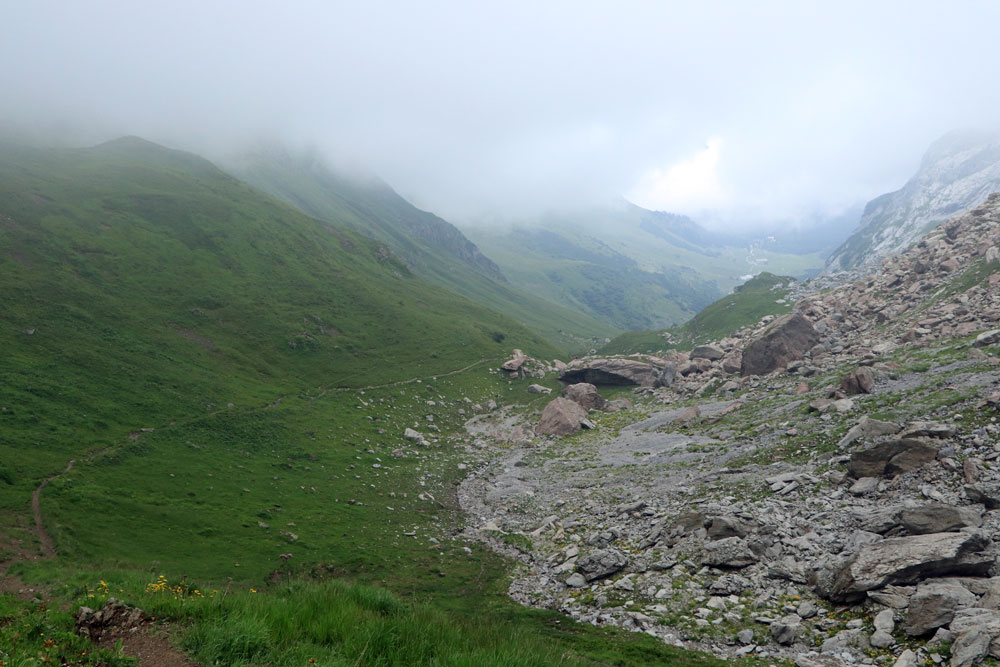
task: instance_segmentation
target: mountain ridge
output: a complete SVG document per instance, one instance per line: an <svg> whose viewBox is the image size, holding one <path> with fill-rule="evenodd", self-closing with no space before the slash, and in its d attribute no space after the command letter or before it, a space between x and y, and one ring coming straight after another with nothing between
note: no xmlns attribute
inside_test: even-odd
<svg viewBox="0 0 1000 667"><path fill-rule="evenodd" d="M825 273L852 269L871 270L880 260L903 250L931 229L956 214L970 209L982 203L990 193L1000 189L1000 134L974 131L956 131L943 136L928 147L915 174L898 190L881 195L867 203L855 232L826 260Z"/></svg>

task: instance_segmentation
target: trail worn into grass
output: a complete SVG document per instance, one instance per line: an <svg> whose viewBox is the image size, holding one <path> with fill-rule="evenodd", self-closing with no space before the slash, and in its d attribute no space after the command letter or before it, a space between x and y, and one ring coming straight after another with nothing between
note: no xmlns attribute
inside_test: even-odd
<svg viewBox="0 0 1000 667"><path fill-rule="evenodd" d="M66 467L61 473L54 474L43 480L33 492L31 504L35 527L34 531L39 541L41 550L41 558L47 558L54 557L56 554L54 542L45 529L40 503L41 493L45 486L55 479L71 470L75 462L75 459L70 459Z"/></svg>

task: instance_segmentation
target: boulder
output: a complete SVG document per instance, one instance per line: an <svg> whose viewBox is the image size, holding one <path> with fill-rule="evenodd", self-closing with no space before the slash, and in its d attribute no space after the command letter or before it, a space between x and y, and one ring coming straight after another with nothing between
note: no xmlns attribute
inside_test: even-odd
<svg viewBox="0 0 1000 667"><path fill-rule="evenodd" d="M420 445L427 445L424 435L415 430L411 428L405 428L403 435L404 438L413 442Z"/></svg>
<svg viewBox="0 0 1000 667"><path fill-rule="evenodd" d="M835 601L847 601L863 598L866 591L878 589L890 584L911 584L928 577L955 574L982 575L995 563L995 556L985 551L991 541L984 534L973 532L958 532L889 538L864 546L856 553L848 557L831 559L822 564L815 576L816 591L822 597Z"/></svg>
<svg viewBox="0 0 1000 667"><path fill-rule="evenodd" d="M661 369L649 363L628 359L606 358L608 359L593 359L584 364L572 367L563 372L560 380L569 384L585 382L597 385L605 385L624 386L635 385L652 387L660 375Z"/></svg>
<svg viewBox="0 0 1000 667"><path fill-rule="evenodd" d="M693 360L696 359L706 359L710 361L714 361L724 358L725 352L721 349L712 345L698 345L690 353L689 358Z"/></svg>
<svg viewBox="0 0 1000 667"><path fill-rule="evenodd" d="M546 387L536 384L530 384L526 389L527 393L538 394L551 394L551 388Z"/></svg>
<svg viewBox="0 0 1000 667"><path fill-rule="evenodd" d="M956 426L937 422L921 421L909 423L899 434L900 438L930 437L935 438L948 438L954 436L957 432Z"/></svg>
<svg viewBox="0 0 1000 667"><path fill-rule="evenodd" d="M676 364L668 361L663 367L656 381L655 386L669 387L673 384L678 374Z"/></svg>
<svg viewBox="0 0 1000 667"><path fill-rule="evenodd" d="M587 419L587 411L577 403L566 398L559 397L550 402L544 409L539 423L535 429L536 434L543 435L565 435L577 432L583 428L592 428L593 424Z"/></svg>
<svg viewBox="0 0 1000 667"><path fill-rule="evenodd" d="M967 496L972 502L983 504L986 508L991 510L1000 509L1000 483L980 483L978 484L970 484L964 486L964 490Z"/></svg>
<svg viewBox="0 0 1000 667"><path fill-rule="evenodd" d="M920 584L911 599L908 607L904 629L907 634L913 636L922 636L951 623L957 610L975 605L976 597L959 583L951 581L928 581Z"/></svg>
<svg viewBox="0 0 1000 667"><path fill-rule="evenodd" d="M842 392L848 396L866 393L870 393L874 385L874 375L870 368L865 367L861 367L841 378L839 385Z"/></svg>
<svg viewBox="0 0 1000 667"><path fill-rule="evenodd" d="M982 517L980 511L972 507L961 507L953 506L943 503L933 503L913 508L904 508L899 515L899 524L907 534L913 535L948 532L955 532L966 527L978 527L982 525Z"/></svg>
<svg viewBox="0 0 1000 667"><path fill-rule="evenodd" d="M577 383L566 386L563 390L563 396L576 403L587 410L593 409L600 410L604 409L608 401L597 392L597 388L593 384L587 383Z"/></svg>
<svg viewBox="0 0 1000 667"><path fill-rule="evenodd" d="M725 373L730 374L740 372L742 364L742 354L738 351L733 351L726 355L722 360L722 368Z"/></svg>
<svg viewBox="0 0 1000 667"><path fill-rule="evenodd" d="M843 448L854 442L860 438L873 438L882 435L891 435L897 433L899 429L897 424L872 419L867 416L863 416L856 425L851 428L837 444L838 448Z"/></svg>
<svg viewBox="0 0 1000 667"><path fill-rule="evenodd" d="M96 611L87 607L80 607L77 612L77 618L75 624L76 634L86 637L94 642L112 642L117 638L136 633L147 620L142 608L130 607L112 597L107 599L102 608Z"/></svg>
<svg viewBox="0 0 1000 667"><path fill-rule="evenodd" d="M871 448L853 453L847 471L856 478L882 476L890 477L903 473L912 471L934 460L938 449L916 439L898 439L881 443Z"/></svg>
<svg viewBox="0 0 1000 667"><path fill-rule="evenodd" d="M576 565L578 570L588 582L607 577L620 571L628 565L628 558L622 552L615 549L601 549L593 552L579 559Z"/></svg>
<svg viewBox="0 0 1000 667"><path fill-rule="evenodd" d="M895 640L891 633L883 630L877 630L869 637L869 642L872 647L884 649L895 643Z"/></svg>
<svg viewBox="0 0 1000 667"><path fill-rule="evenodd" d="M791 614L774 621L770 625L770 633L775 642L781 645L790 645L794 643L801 631L801 618L795 614Z"/></svg>
<svg viewBox="0 0 1000 667"><path fill-rule="evenodd" d="M951 647L951 659L950 666L955 667L966 667L980 662L990 654L992 638L989 632L984 627L973 627L955 637Z"/></svg>
<svg viewBox="0 0 1000 667"><path fill-rule="evenodd" d="M820 341L820 335L806 318L797 313L790 313L775 320L762 335L748 344L743 352L740 371L743 376L754 375L764 375L786 367L790 361L802 359L805 353Z"/></svg>
<svg viewBox="0 0 1000 667"><path fill-rule="evenodd" d="M977 336L973 344L977 347L981 347L995 344L1000 342L1000 329L983 332Z"/></svg>
<svg viewBox="0 0 1000 667"><path fill-rule="evenodd" d="M730 537L705 544L702 559L702 564L714 567L733 569L738 569L746 567L756 562L757 558L746 544L744 540L738 537Z"/></svg>

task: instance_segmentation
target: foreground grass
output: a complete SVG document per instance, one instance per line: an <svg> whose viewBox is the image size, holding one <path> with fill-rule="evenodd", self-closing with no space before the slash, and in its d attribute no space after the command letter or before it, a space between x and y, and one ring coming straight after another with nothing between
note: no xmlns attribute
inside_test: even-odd
<svg viewBox="0 0 1000 667"><path fill-rule="evenodd" d="M81 571L48 563L40 569L18 566L20 573L30 579L46 572L62 576L55 592L76 607L99 608L110 596L142 609L156 624L168 621L179 630L173 640L201 664L245 666L360 665L524 666L561 665L722 665L721 661L676 649L644 635L579 625L555 613L522 608L501 597L481 601L480 613L455 615L425 602L403 600L383 589L336 580L320 581L298 580L261 589L214 589L187 578L170 579L127 570ZM71 633L72 614L0 597L6 622L0 625L0 639L8 638L10 648L0 655L7 665L26 665L42 655L76 664L127 665L132 661L113 650L98 650Z"/></svg>

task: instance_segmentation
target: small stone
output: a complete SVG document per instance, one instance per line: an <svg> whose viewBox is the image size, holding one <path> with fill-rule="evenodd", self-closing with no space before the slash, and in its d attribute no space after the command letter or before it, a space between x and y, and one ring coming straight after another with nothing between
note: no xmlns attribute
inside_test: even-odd
<svg viewBox="0 0 1000 667"><path fill-rule="evenodd" d="M754 639L754 632L750 629L745 629L737 633L737 639L741 644L746 645L753 643Z"/></svg>
<svg viewBox="0 0 1000 667"><path fill-rule="evenodd" d="M882 630L889 633L893 633L895 626L894 617L894 613L892 609L885 609L877 614L874 620L874 627L878 630Z"/></svg>

